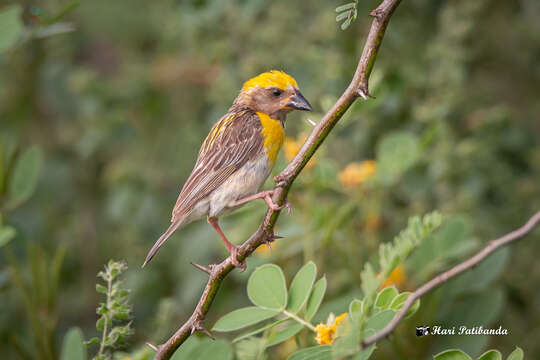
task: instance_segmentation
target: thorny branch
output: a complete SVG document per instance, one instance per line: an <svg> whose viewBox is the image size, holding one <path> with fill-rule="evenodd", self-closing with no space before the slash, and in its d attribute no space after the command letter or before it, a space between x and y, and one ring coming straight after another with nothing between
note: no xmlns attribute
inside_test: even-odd
<svg viewBox="0 0 540 360"><path fill-rule="evenodd" d="M356 99L360 97L366 100L371 96L368 89L368 80L388 23L392 14L402 0L383 0L377 8L370 13L373 19L361 57L351 83L334 105L316 125L297 155L279 175L274 178L277 183L273 198L274 202L280 205L284 203L290 188L296 178L335 125ZM209 274L209 279L192 316L164 343L158 346L147 344L156 351L155 360L169 359L182 343L195 331L200 331L209 334L202 324L205 316L208 312L223 280L234 269L230 256L220 263L207 268L200 266L196 266ZM262 223L256 232L245 242L238 249L237 261L242 261L253 253L256 248L275 239L273 229L281 210L273 210L269 208Z"/></svg>
<svg viewBox="0 0 540 360"><path fill-rule="evenodd" d="M423 285L415 291L408 297L403 306L393 319L382 330L367 338L362 343L362 347L366 347L390 335L406 314L409 309L415 301L427 293L443 284L452 278L466 271L471 269L487 258L487 257L500 248L523 237L533 230L540 222L540 211L538 211L521 227L497 239L490 241L486 246L473 256L450 269L440 274Z"/></svg>

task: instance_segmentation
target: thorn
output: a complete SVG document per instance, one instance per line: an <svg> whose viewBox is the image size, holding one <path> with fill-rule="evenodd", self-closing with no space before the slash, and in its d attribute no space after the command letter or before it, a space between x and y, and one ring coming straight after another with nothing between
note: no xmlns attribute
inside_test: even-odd
<svg viewBox="0 0 540 360"><path fill-rule="evenodd" d="M207 329L203 328L201 328L200 331L202 332L213 340L215 340L215 338Z"/></svg>
<svg viewBox="0 0 540 360"><path fill-rule="evenodd" d="M306 118L307 122L313 126L315 127L317 123L312 120L308 118Z"/></svg>
<svg viewBox="0 0 540 360"><path fill-rule="evenodd" d="M212 270L211 269L212 265L209 266L211 267L205 267L199 264L192 262L190 262L193 266L202 271L208 274L209 275L211 275Z"/></svg>
<svg viewBox="0 0 540 360"><path fill-rule="evenodd" d="M146 345L150 347L150 348L156 352L158 352L159 348L158 350L158 347L148 342L146 342Z"/></svg>
<svg viewBox="0 0 540 360"><path fill-rule="evenodd" d="M199 331L203 333L209 337L213 340L215 340L215 337L205 328L204 327L201 320L196 320L194 324L193 323L191 333L192 335L195 331Z"/></svg>
<svg viewBox="0 0 540 360"><path fill-rule="evenodd" d="M357 92L357 94L365 100L368 100L368 96L364 90L360 89L358 89Z"/></svg>
<svg viewBox="0 0 540 360"><path fill-rule="evenodd" d="M377 8L373 10L372 10L369 15L376 18L380 21L383 20L383 11L381 9Z"/></svg>
<svg viewBox="0 0 540 360"><path fill-rule="evenodd" d="M265 238L264 243L265 243L269 250L270 251L272 251L271 242L274 240L272 239L271 241L266 239Z"/></svg>

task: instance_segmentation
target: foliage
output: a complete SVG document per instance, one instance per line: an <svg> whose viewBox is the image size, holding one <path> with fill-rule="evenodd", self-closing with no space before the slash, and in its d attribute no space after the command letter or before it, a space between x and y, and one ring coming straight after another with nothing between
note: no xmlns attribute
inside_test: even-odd
<svg viewBox="0 0 540 360"><path fill-rule="evenodd" d="M96 323L96 329L102 333L101 339L96 337L90 339L87 343L88 345L99 344L99 349L97 355L92 359L97 360L111 359L109 352L113 349L120 347L125 346L128 337L134 333L131 327L131 322L125 323L131 316L131 306L128 302L129 291L123 288L122 281L118 278L127 268L126 264L122 262L117 262L110 260L106 266L104 271L100 271L98 275L105 283L105 285L97 284L96 289L98 293L103 294L106 298L105 302L100 303L96 311L100 316Z"/></svg>
<svg viewBox="0 0 540 360"><path fill-rule="evenodd" d="M461 350L454 349L450 349L442 352L434 356L434 360L472 360L472 358ZM496 350L488 350L478 357L476 360L502 360L502 356L500 352ZM522 350L518 346L505 360L521 360L524 358L524 354Z"/></svg>
<svg viewBox="0 0 540 360"><path fill-rule="evenodd" d="M12 240L16 236L16 231L12 226L3 224L3 217L1 213L13 210L21 205L31 196L35 189L41 170L43 159L42 151L39 147L35 146L25 150L21 155L15 143L6 139L0 139L0 248L4 246Z"/></svg>
<svg viewBox="0 0 540 360"><path fill-rule="evenodd" d="M337 7L335 11L339 14L336 17L336 22L340 22L340 21L344 20L341 26L341 30L346 30L357 17L357 7L358 1L356 0L354 2L348 3Z"/></svg>
<svg viewBox="0 0 540 360"><path fill-rule="evenodd" d="M9 247L6 252L10 268L11 279L24 307L25 313L32 330L32 341L18 337L11 339L20 356L41 359L53 360L57 358L56 354L55 337L58 318L58 299L60 280L60 272L66 252L66 246L59 246L53 255L47 254L43 248L36 244L29 244L26 250L26 256L28 263L23 266L16 258Z"/></svg>
<svg viewBox="0 0 540 360"><path fill-rule="evenodd" d="M4 8L0 8L0 54L4 52L8 51L25 42L37 38L42 38L74 31L73 25L69 23L62 23L58 21L78 7L80 2L76 1L67 4L64 8L61 9L55 14L50 15L44 14L42 8L35 6L31 8L31 14L33 22L31 26L24 26L21 17L23 8L19 5L11 5Z"/></svg>
<svg viewBox="0 0 540 360"><path fill-rule="evenodd" d="M330 349L329 356L340 357L357 354L367 359L373 351L373 346L366 350L361 349L360 344L365 334L370 334L382 329L402 306L410 292L401 293L394 287L389 287L379 290L384 281L398 265L402 264L411 252L433 233L441 224L442 219L440 214L435 212L421 217L412 217L407 227L394 239L393 243L381 244L379 250L380 274L376 276L371 265L367 263L361 275L364 296L361 300L356 299L350 302L348 316L346 313L336 318L331 312L326 324L313 325L310 321L316 315L327 287L326 278L322 277L316 282L317 268L313 262L308 262L296 273L287 291L286 280L281 268L274 264L266 264L256 268L250 276L247 285L248 296L254 306L239 309L223 316L215 323L213 330L223 332L235 331L255 325L267 320L273 319L236 337L233 343L242 341L239 359L262 358L266 349L279 344L296 335L304 328L317 333L317 340L321 345L330 344L337 338L335 343ZM309 358L320 356L321 349L314 348L310 350L301 350L289 358ZM421 303L417 300L407 314L410 318L418 309ZM261 339L253 337L262 333ZM346 330L338 330L345 326ZM340 333L346 334L339 338Z"/></svg>

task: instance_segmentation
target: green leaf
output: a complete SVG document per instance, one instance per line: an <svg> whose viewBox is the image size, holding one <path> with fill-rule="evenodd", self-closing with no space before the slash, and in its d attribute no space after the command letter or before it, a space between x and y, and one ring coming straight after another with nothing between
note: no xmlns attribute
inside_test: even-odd
<svg viewBox="0 0 540 360"><path fill-rule="evenodd" d="M4 226L0 228L0 248L7 244L8 243L15 237L16 233L15 229L13 227L9 226Z"/></svg>
<svg viewBox="0 0 540 360"><path fill-rule="evenodd" d="M349 308L349 313L351 317L351 319L355 320L359 319L362 314L363 310L363 303L361 300L355 299L350 303Z"/></svg>
<svg viewBox="0 0 540 360"><path fill-rule="evenodd" d="M352 17L347 18L341 25L341 29L343 30L346 30L350 25L352 21Z"/></svg>
<svg viewBox="0 0 540 360"><path fill-rule="evenodd" d="M420 156L420 148L418 138L407 132L399 132L395 132L385 136L377 145L376 153L377 165L377 179L384 184L390 185L396 182L402 174L416 163Z"/></svg>
<svg viewBox="0 0 540 360"><path fill-rule="evenodd" d="M320 306L327 288L327 284L326 277L324 276L317 281L313 287L312 291L306 305L305 316L304 316L307 321L311 320L318 310Z"/></svg>
<svg viewBox="0 0 540 360"><path fill-rule="evenodd" d="M437 354L434 356L434 360L472 360L471 357L462 351L457 349L450 349Z"/></svg>
<svg viewBox="0 0 540 360"><path fill-rule="evenodd" d="M225 315L218 320L212 330L224 332L237 330L249 326L253 325L259 322L270 318L280 313L279 311L259 308L254 306L252 307L247 307L239 309Z"/></svg>
<svg viewBox="0 0 540 360"><path fill-rule="evenodd" d="M464 255L475 247L476 243L471 237L471 225L466 218L455 216L446 221L439 231L435 236L434 242L436 247L436 254L440 256L444 253L443 257L447 259Z"/></svg>
<svg viewBox="0 0 540 360"><path fill-rule="evenodd" d="M409 295L410 295L410 292L403 292L398 296L394 298L390 305L390 308L397 311L397 310L401 309L401 308Z"/></svg>
<svg viewBox="0 0 540 360"><path fill-rule="evenodd" d="M348 11L340 13L336 17L336 22L339 22L349 17L350 16L350 12Z"/></svg>
<svg viewBox="0 0 540 360"><path fill-rule="evenodd" d="M43 158L41 148L34 146L25 151L17 160L12 176L9 182L9 187L8 192L9 196L8 207L13 208L19 205L31 196L36 186L42 166Z"/></svg>
<svg viewBox="0 0 540 360"><path fill-rule="evenodd" d="M500 352L496 350L488 350L480 356L477 360L502 360L502 356Z"/></svg>
<svg viewBox="0 0 540 360"><path fill-rule="evenodd" d="M104 328L106 320L105 316L101 316L96 322L96 329L101 332Z"/></svg>
<svg viewBox="0 0 540 360"><path fill-rule="evenodd" d="M298 351L287 358L287 360L332 360L332 349L330 345L324 345L322 346L317 346L304 349Z"/></svg>
<svg viewBox="0 0 540 360"><path fill-rule="evenodd" d="M399 293L396 287L394 286L390 286L392 287L387 287L380 291L377 296L375 302L375 306L383 310L387 309L393 301L398 295Z"/></svg>
<svg viewBox="0 0 540 360"><path fill-rule="evenodd" d="M71 328L64 337L62 347L60 359L63 360L86 360L87 356L86 352L86 348L84 344L84 340L82 332L79 328Z"/></svg>
<svg viewBox="0 0 540 360"><path fill-rule="evenodd" d="M226 360L232 360L233 356L232 347L227 341L221 340L214 340L207 338L200 341L193 341L190 345L188 349L184 349L184 344L176 354L172 358L172 360L209 360L213 359Z"/></svg>
<svg viewBox="0 0 540 360"><path fill-rule="evenodd" d="M194 352L202 341L201 339L195 336L190 336L182 345L182 346L176 350L171 358L171 360L190 360L191 353Z"/></svg>
<svg viewBox="0 0 540 360"><path fill-rule="evenodd" d="M367 360L372 354L375 349L375 344L368 347L368 348L361 351L354 357L353 356L353 360Z"/></svg>
<svg viewBox="0 0 540 360"><path fill-rule="evenodd" d="M421 303L420 299L416 299L418 300L415 300L405 315L405 319L412 317L418 310L419 308Z"/></svg>
<svg viewBox="0 0 540 360"><path fill-rule="evenodd" d="M316 277L317 269L315 265L311 260L300 269L294 278L289 288L288 304L287 309L291 312L295 314L300 311L308 299Z"/></svg>
<svg viewBox="0 0 540 360"><path fill-rule="evenodd" d="M372 330L377 332L384 328L393 318L396 312L392 310L384 310L374 315L366 321L365 328L367 330Z"/></svg>
<svg viewBox="0 0 540 360"><path fill-rule="evenodd" d="M100 341L101 340L97 337L94 337L90 339L84 343L84 344L88 347L94 344L98 344Z"/></svg>
<svg viewBox="0 0 540 360"><path fill-rule="evenodd" d="M266 264L255 269L249 278L247 288L248 296L253 304L265 309L279 310L283 310L287 303L287 292L285 278L281 269L281 268L273 264Z"/></svg>
<svg viewBox="0 0 540 360"><path fill-rule="evenodd" d="M273 346L274 346L285 341L295 335L302 330L304 326L301 324L297 323L293 325L285 328L286 329L279 330L270 335L268 339L268 344L267 342L266 348Z"/></svg>
<svg viewBox="0 0 540 360"><path fill-rule="evenodd" d="M339 6L334 10L339 13L353 8L355 7L355 3L353 2Z"/></svg>
<svg viewBox="0 0 540 360"><path fill-rule="evenodd" d="M96 290L98 293L107 294L107 287L104 286L100 284L96 284Z"/></svg>
<svg viewBox="0 0 540 360"><path fill-rule="evenodd" d="M22 35L23 31L23 24L21 19L21 15L22 11L21 6L17 5L12 5L4 8L0 11L0 53L1 53L9 49L16 44L16 43Z"/></svg>
<svg viewBox="0 0 540 360"><path fill-rule="evenodd" d="M375 294L380 286L381 281L378 280L372 265L368 261L364 266L364 267L360 274L361 282L361 288L363 293L365 297L364 301L364 305L370 305L373 300L372 296Z"/></svg>
<svg viewBox="0 0 540 360"><path fill-rule="evenodd" d="M507 360L523 360L524 354L522 349L518 347L516 347L516 349L508 356Z"/></svg>
<svg viewBox="0 0 540 360"><path fill-rule="evenodd" d="M242 334L235 338L232 342L233 343L240 341L253 336L273 327L280 324L288 321L292 323L292 321L288 318L284 319L278 320L277 321L264 324L260 326L255 329Z"/></svg>
<svg viewBox="0 0 540 360"><path fill-rule="evenodd" d="M244 339L235 345L236 360L265 360L268 358L264 356L264 350L266 339L257 337L252 337L248 339Z"/></svg>

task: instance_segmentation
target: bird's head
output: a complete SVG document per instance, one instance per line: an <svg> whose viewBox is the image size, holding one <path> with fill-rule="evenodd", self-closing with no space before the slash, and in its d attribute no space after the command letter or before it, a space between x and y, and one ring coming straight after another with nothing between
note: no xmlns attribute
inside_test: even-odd
<svg viewBox="0 0 540 360"><path fill-rule="evenodd" d="M293 110L302 110L311 111L312 107L299 90L297 82L294 78L282 71L272 70L261 74L245 82L239 95L236 102L249 107L257 112L262 112L269 115L273 118L278 118L282 119L287 113Z"/></svg>

